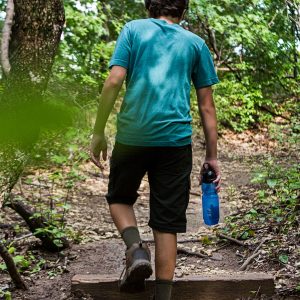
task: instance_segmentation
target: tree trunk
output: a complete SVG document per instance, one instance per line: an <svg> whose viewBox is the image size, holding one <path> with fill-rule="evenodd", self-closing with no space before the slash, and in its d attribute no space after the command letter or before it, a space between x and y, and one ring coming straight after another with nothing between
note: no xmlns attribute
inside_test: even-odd
<svg viewBox="0 0 300 300"><path fill-rule="evenodd" d="M1 110L10 116L9 131L4 133L4 137L11 136L13 141L17 143L17 148L23 150L24 157L30 156L30 152L39 134L39 126L33 122L31 116L26 116L26 112L30 112L33 105L35 107L41 104L43 93L46 89L54 60L58 47L64 23L64 9L62 0L41 1L37 0L14 0L14 22L11 37L7 37L2 41L2 45L8 44L6 40L10 38L9 49L9 60L10 70L5 82L4 90L1 100ZM13 184L9 184L10 189L16 182L15 178L20 176L22 171L17 168L10 168L13 180ZM3 151L8 150L5 146ZM11 156L16 157L12 152ZM23 125L19 120L23 120ZM10 144L8 148L12 149Z"/></svg>
<svg viewBox="0 0 300 300"><path fill-rule="evenodd" d="M1 48L5 50L1 61L6 76L5 80L4 91L0 100L1 110L10 116L10 122L6 134L4 131L4 137L13 135L12 141L1 141L0 158L0 197L6 200L10 198L11 191L21 175L33 148L39 133L39 126L31 121L31 115L27 114L32 106L41 103L43 94L47 87L64 24L64 9L62 0L13 0L9 0L7 9L9 13L4 31ZM46 220L31 218L32 212L20 202L16 203L12 199L9 205L17 211L24 219L30 228L35 231L35 226L45 227ZM12 278L18 288L26 288L11 257L2 243L0 241L0 255L4 260ZM67 246L67 242L64 238L60 239L62 246L58 248L48 235L39 234L44 246L54 251ZM12 17L14 22L11 28ZM19 121L20 117L24 124ZM19 133L14 136L14 132ZM0 198L0 207L2 202Z"/></svg>
<svg viewBox="0 0 300 300"><path fill-rule="evenodd" d="M0 111L4 117L8 116L9 124L0 130L0 137L1 149L0 157L12 157L2 162L0 160L0 169L5 165L11 175L4 180L8 188L4 188L0 185L0 194L8 194L18 180L24 168L34 146L39 134L38 112L42 102L42 97L48 83L64 24L64 9L62 0L14 0L14 22L11 37L7 36L2 42L2 46L6 44L8 39L10 38L9 49L9 60L10 70L5 79L4 91L0 100ZM20 149L22 153L20 156Z"/></svg>
<svg viewBox="0 0 300 300"><path fill-rule="evenodd" d="M11 34L11 30L13 25L14 11L14 1L12 0L8 0L7 4L5 21L3 27L2 33L1 54L1 64L3 69L3 73L7 76L8 75L10 71L9 52L9 45Z"/></svg>
<svg viewBox="0 0 300 300"><path fill-rule="evenodd" d="M48 82L54 60L58 47L64 23L64 9L62 0L50 0L46 1L34 0L14 0L15 7L14 10L14 23L9 48L9 56L11 69L7 79L4 94L2 98L5 101L14 100L22 100L20 101L39 99L47 87Z"/></svg>
<svg viewBox="0 0 300 300"><path fill-rule="evenodd" d="M3 41L5 49L9 40L9 61L7 62L10 67L4 83L4 91L0 100L0 112L5 112L5 115L9 115L9 128L1 129L4 137L13 135L13 138L4 141L0 139L1 146L0 153L0 195L5 200L10 199L10 193L26 166L27 161L30 157L39 133L39 126L35 122L31 120L32 113L28 115L35 104L35 112L37 107L42 101L43 95L48 83L64 24L64 9L62 0L14 0L14 15L11 36L7 35ZM20 203L14 205L12 199L11 206L16 209L24 206ZM3 133L3 129L8 131ZM25 218L27 223L30 221Z"/></svg>

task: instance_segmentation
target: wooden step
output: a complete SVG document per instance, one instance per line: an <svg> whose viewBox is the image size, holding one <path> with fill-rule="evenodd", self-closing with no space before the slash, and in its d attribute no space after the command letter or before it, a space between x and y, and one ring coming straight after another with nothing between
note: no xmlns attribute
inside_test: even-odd
<svg viewBox="0 0 300 300"><path fill-rule="evenodd" d="M264 273L226 273L214 275L190 275L179 279L175 279L172 296L172 300L231 300L245 298L253 298L258 295L262 294L270 296L274 294L274 280L272 276ZM154 279L146 280L146 291L138 294L121 294L118 289L118 281L119 277L115 275L105 275L95 274L83 275L77 274L72 279L72 291L80 290L88 294L96 300L136 300L140 299L145 300L149 300L153 293L154 283Z"/></svg>

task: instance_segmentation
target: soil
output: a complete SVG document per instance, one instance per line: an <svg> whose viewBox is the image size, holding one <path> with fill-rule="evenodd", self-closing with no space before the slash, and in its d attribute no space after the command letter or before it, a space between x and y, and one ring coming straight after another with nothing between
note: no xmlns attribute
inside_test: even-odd
<svg viewBox="0 0 300 300"><path fill-rule="evenodd" d="M89 299L88 295L71 294L71 278L76 274L121 274L124 267L124 252L125 248L112 222L104 196L106 192L109 172L107 164L103 174L99 172L89 161L81 165L81 172L87 178L78 182L74 192L70 197L71 208L66 217L67 226L75 231L80 239L80 244L73 244L71 248L58 254L51 254L40 249L37 240L33 237L18 241L18 248L22 248L24 253L29 250L37 257L44 258L47 262L41 271L34 274L25 271L23 275L28 286L28 291L13 291L13 299L42 300ZM198 176L204 153L205 147L202 136L195 136L193 141L194 165L192 176L191 198L187 213L188 221L188 228L187 233L178 235L179 245L190 251L205 253L211 258L201 258L178 254L175 276L179 278L189 274L218 273L225 273L238 271L242 262L241 255L245 252L245 247L233 244L215 237L214 229L203 226L201 215L201 200ZM259 165L260 161L277 148L275 142L266 140L261 132L248 134L234 135L226 131L219 141L219 159L222 172L222 189L220 195L222 211L221 221L218 227L223 227L224 216L251 208L255 187L250 181L250 174ZM135 205L135 209L141 234L144 239L151 241L152 237L151 231L147 224L149 211L148 206L149 189L146 176L139 190L140 197ZM15 188L29 197L39 191L38 187L37 173L27 175L31 180L29 185L24 178L21 185ZM247 270L267 272L275 276L282 267L277 264L267 261L260 263L255 263ZM2 212L2 223L9 224L16 224L20 222L20 218L14 215L8 208ZM6 273L0 271L0 288L9 288L10 280ZM297 299L278 293L272 299ZM149 242L153 257L154 255L153 243ZM187 242L190 238L199 242ZM47 172L43 172L43 176L47 177Z"/></svg>

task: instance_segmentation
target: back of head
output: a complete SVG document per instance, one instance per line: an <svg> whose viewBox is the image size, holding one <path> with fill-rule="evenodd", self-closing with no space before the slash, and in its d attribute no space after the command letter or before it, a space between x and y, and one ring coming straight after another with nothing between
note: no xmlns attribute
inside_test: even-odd
<svg viewBox="0 0 300 300"><path fill-rule="evenodd" d="M150 17L156 18L162 16L170 16L176 18L181 18L185 9L188 9L189 0L145 0L145 4L146 8L149 12Z"/></svg>

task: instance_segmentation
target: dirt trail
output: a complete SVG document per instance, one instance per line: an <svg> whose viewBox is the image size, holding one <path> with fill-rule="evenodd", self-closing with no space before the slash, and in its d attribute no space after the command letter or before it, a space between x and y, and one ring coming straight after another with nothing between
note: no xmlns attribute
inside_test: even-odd
<svg viewBox="0 0 300 300"><path fill-rule="evenodd" d="M124 246L113 224L108 211L108 207L104 197L107 188L108 170L99 175L97 170L91 163L87 163L82 166L82 173L87 175L87 180L77 183L77 188L71 199L72 208L67 216L68 226L81 233L83 240L79 245L73 245L71 249L64 252L59 255L55 254L44 253L39 250L32 250L38 255L47 259L52 262L47 266L52 268L42 271L36 275L25 277L30 287L27 292L14 292L13 299L43 300L88 299L85 295L72 295L70 291L70 281L73 275L78 274L98 273L117 274L121 273L124 263ZM194 166L192 177L191 198L187 213L188 219L188 233L179 235L179 240L194 239L199 239L198 243L185 243L180 246L185 247L191 251L204 252L208 254L213 254L213 259L199 258L191 256L179 255L177 260L176 277L182 277L188 274L219 273L226 273L239 270L240 260L236 253L241 247L227 243L221 243L215 239L212 229L204 227L201 218L201 201L199 193L198 176L204 154L203 137L195 137L193 145L194 157ZM242 208L251 207L254 188L250 183L250 173L261 157L265 155L269 150L264 141L259 135L249 137L245 134L239 137L229 135L222 138L219 143L219 157L223 180L223 187L220 195L223 217ZM147 179L145 177L140 188L140 197L135 207L141 233L143 238L152 239L151 231L147 224L148 220L148 201L149 191ZM0 272L0 287L8 283L8 277ZM27 247L35 238L31 238L21 242ZM58 275L49 280L49 272L55 267L52 275ZM7 211L6 219L16 219ZM153 244L151 244L152 255L154 253ZM271 267L268 271L273 272Z"/></svg>

